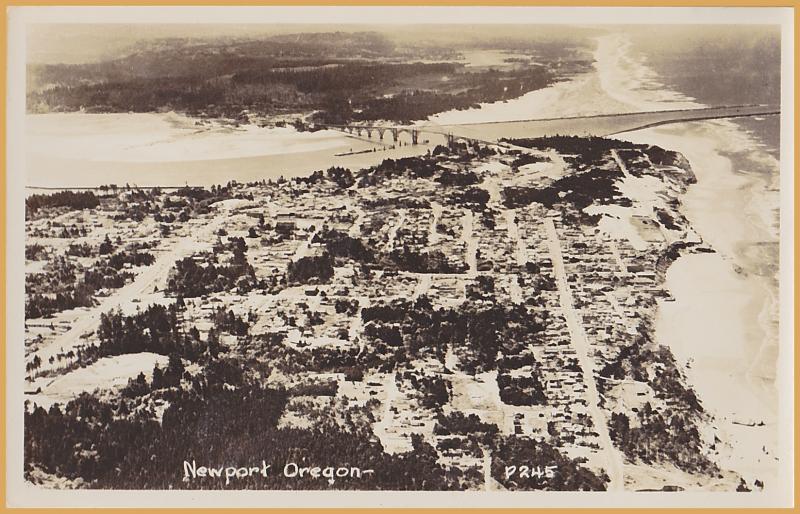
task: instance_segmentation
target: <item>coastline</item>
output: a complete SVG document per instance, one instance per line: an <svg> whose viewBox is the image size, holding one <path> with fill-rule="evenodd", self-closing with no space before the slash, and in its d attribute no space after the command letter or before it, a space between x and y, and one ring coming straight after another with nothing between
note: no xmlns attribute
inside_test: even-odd
<svg viewBox="0 0 800 514"><path fill-rule="evenodd" d="M689 160L697 179L681 199L681 211L691 223L693 228L718 253L681 255L667 270L665 286L675 298L674 302L659 302L654 338L668 347L684 367L689 384L695 389L705 409L715 416L713 427L722 444L715 444L719 466L738 472L752 488L756 478L765 484L766 489L779 486L777 459L778 394L775 383L779 345L778 330L778 248L779 162L747 128L730 120L709 120L655 127L614 135L618 139L655 145L682 153ZM642 57L634 58L623 35L598 38L598 51L614 57L598 60L598 69L609 96L642 109L704 107L693 99L664 87Z"/></svg>
<svg viewBox="0 0 800 514"><path fill-rule="evenodd" d="M670 348L678 361L686 366L687 379L698 394L704 407L715 416L715 426L723 442L718 455L719 463L739 473L750 485L758 478L768 488L778 480L775 459L777 452L778 395L775 385L778 349L777 316L777 235L773 226L765 221L764 212L772 211L766 185L771 180L767 176L741 171L749 169L747 151L757 151L753 144L733 154L729 146L737 128L729 122L692 122L684 124L632 132L619 136L632 142L653 144L681 152L690 162L697 178L682 199L681 210L701 237L715 249L717 253L683 255L673 262L666 274L666 287L674 296L675 302L661 302L655 330L656 340ZM763 265L765 261L775 261L775 269Z"/></svg>
<svg viewBox="0 0 800 514"><path fill-rule="evenodd" d="M667 272L665 287L674 295L675 302L660 302L654 337L669 348L686 371L688 383L696 390L705 408L715 416L714 431L723 443L716 445L718 464L741 475L752 486L757 478L768 488L777 485L777 392L775 385L778 350L778 234L776 206L780 205L778 161L744 126L727 119L679 123L617 134L614 138L658 146L683 153L695 171L697 183L690 186L680 208L698 234L718 253L685 255L673 262ZM666 87L641 55L635 56L624 33L598 37L594 71L543 90L533 92L506 104L483 105L481 109L448 112L432 117L430 121L441 123L478 123L488 121L513 121L538 117L584 115L651 110L704 108L708 106Z"/></svg>

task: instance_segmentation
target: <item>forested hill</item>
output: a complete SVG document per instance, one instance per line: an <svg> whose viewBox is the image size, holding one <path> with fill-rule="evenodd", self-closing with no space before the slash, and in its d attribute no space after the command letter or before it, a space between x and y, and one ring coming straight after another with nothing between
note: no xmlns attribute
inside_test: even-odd
<svg viewBox="0 0 800 514"><path fill-rule="evenodd" d="M401 47L382 34L371 32L333 32L325 33L280 35L258 40L233 40L167 39L147 42L134 47L128 55L114 60L84 64L29 65L28 111L36 113L58 111L119 112L147 112L174 110L201 116L236 118L245 110L260 116L317 112L317 119L328 122L381 119L404 121L420 119L444 110L467 108L482 102L509 99L548 85L561 76L578 71L589 63L579 60L552 59L550 49L540 55L532 42L521 50L538 64L507 63L495 69L468 67L456 60L461 56L448 47L427 46Z"/></svg>
<svg viewBox="0 0 800 514"><path fill-rule="evenodd" d="M110 82L138 79L152 79L162 77L179 77L194 76L215 77L248 69L321 65L338 62L372 58L388 58L395 55L394 45L380 34L366 33L329 33L276 36L268 39L239 41L228 38L215 39L183 38L161 39L141 42L130 49L127 54L119 58L95 63L79 64L33 64L29 66L29 74L33 81L29 83L29 92L54 84L72 86L89 83Z"/></svg>

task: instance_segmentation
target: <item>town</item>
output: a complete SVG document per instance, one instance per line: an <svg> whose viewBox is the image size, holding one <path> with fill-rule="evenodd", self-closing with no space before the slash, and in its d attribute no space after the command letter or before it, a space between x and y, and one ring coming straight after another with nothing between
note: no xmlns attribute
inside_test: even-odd
<svg viewBox="0 0 800 514"><path fill-rule="evenodd" d="M668 348L653 342L653 321L658 303L672 300L662 285L665 269L682 252L712 252L679 211L679 196L695 178L683 156L660 148L601 138L552 137L488 144L454 141L423 156L394 160L360 171L333 167L304 178L228 184L210 188L142 189L130 185L29 196L26 217L26 450L30 457L29 480L74 479L72 486L115 487L126 474L125 487L204 487L202 480L182 481L181 463L203 452L210 467L224 465L234 442L239 456L281 453L296 462L376 469L373 476L354 481L336 479L335 488L418 489L673 490L697 483L697 475L719 489L753 486L715 464L715 441L709 418ZM159 440L180 441L173 455L154 454L151 472L133 475L110 457L111 441L97 442L97 429L131 442L150 434L132 462L147 461ZM234 405L251 402L258 416L205 426L199 414L224 400ZM237 487L282 488L278 478L230 482ZM49 436L57 425L74 452L55 451ZM553 470L524 477L507 470L525 467ZM324 434L324 442L302 445L312 434ZM320 456L326 442L342 448Z"/></svg>

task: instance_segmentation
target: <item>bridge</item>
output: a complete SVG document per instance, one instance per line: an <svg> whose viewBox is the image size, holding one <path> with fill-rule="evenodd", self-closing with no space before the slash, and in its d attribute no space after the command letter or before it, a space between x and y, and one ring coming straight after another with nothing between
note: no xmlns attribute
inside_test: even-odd
<svg viewBox="0 0 800 514"><path fill-rule="evenodd" d="M430 124L404 126L400 125L396 126L386 126L351 124L347 125L335 124L315 124L317 128L337 130L362 137L365 135L372 140L374 134L382 142L386 133L391 134L393 142L397 143L401 134L405 133L409 134L413 145L419 144L419 138L420 134L425 133L446 137L448 146L458 141L463 141L471 144L477 142L488 144L496 144L496 143L478 138L456 134L451 131L444 130L445 126Z"/></svg>
<svg viewBox="0 0 800 514"><path fill-rule="evenodd" d="M536 137L557 135L596 136L608 136L673 123L741 117L763 116L780 114L780 107L772 105L734 105L698 108L632 112L551 118L544 118L508 121L497 121L462 124L441 125L430 122L418 125L372 125L344 124L340 125L326 124L316 125L321 128L333 129L360 136L366 135L370 139L375 136L382 141L387 133L391 134L393 142L397 142L401 134L406 133L410 135L412 144L419 144L419 135L425 133L445 137L449 145L457 141L464 141L471 144L476 142L494 144L501 138Z"/></svg>
<svg viewBox="0 0 800 514"><path fill-rule="evenodd" d="M315 125L325 129L333 129L360 136L366 134L368 138L372 138L374 133L382 141L386 132L391 134L394 142L397 142L401 133L405 132L411 135L412 144L418 144L418 140L421 130L412 126L386 126L364 125L353 124L347 125L325 124Z"/></svg>

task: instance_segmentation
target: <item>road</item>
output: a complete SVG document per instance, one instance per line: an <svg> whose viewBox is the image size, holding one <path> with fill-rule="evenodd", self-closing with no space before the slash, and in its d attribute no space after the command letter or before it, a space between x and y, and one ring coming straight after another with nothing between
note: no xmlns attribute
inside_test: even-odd
<svg viewBox="0 0 800 514"><path fill-rule="evenodd" d="M502 138L528 138L557 135L594 136L609 136L621 133L674 123L741 117L764 116L780 114L780 105L734 105L730 106L717 106L689 109L680 109L616 113L506 121L497 121L444 125L427 123L412 127L421 132L442 136L449 134L484 142L496 141ZM404 125L396 127L402 129Z"/></svg>
<svg viewBox="0 0 800 514"><path fill-rule="evenodd" d="M608 429L606 416L599 406L600 396L596 386L595 376L596 372L594 360L591 356L591 349L578 314L575 308L567 278L560 245L559 237L552 219L546 218L545 223L548 239L548 245L557 282L560 301L570 335L583 375L583 381L586 387L586 393L589 413L592 419L594 429L599 435L601 451L605 457L606 470L610 479L608 486L609 491L623 491L624 484L623 465L620 453L614 448Z"/></svg>
<svg viewBox="0 0 800 514"><path fill-rule="evenodd" d="M482 453L483 451L482 463L482 467L484 482L484 491L502 491L506 489L504 486L491 475L491 462L492 462L490 449L488 447L481 445Z"/></svg>
<svg viewBox="0 0 800 514"><path fill-rule="evenodd" d="M414 129L420 132L440 136L453 135L487 143L505 137L534 137L559 135L566 136L608 136L672 123L752 116L767 116L780 114L780 105L719 105L692 109L673 109L653 111L626 112L580 116L567 116L555 118L541 118L507 121L493 121L440 125L429 122L414 126L396 125L395 128L402 130ZM329 127L338 130L343 130L347 127L359 128L358 124L352 125L330 125ZM378 139L376 131L374 140Z"/></svg>
<svg viewBox="0 0 800 514"><path fill-rule="evenodd" d="M396 125L398 129L405 130L412 128L421 132L439 136L453 135L487 143L503 138L536 137L557 135L596 136L607 136L666 124L728 118L775 115L780 114L780 105L734 105L732 106L717 106L689 109L680 109L616 113L506 121L496 121L443 125L433 124L429 122L411 127ZM335 126L337 130L344 126Z"/></svg>
<svg viewBox="0 0 800 514"><path fill-rule="evenodd" d="M613 158L617 164L626 179L632 177L624 163L619 156L616 149L612 149L611 152Z"/></svg>
<svg viewBox="0 0 800 514"><path fill-rule="evenodd" d="M441 237L437 229L437 225L440 221L443 210L442 205L437 202L431 202L432 219L429 230L428 240L429 244L433 245L437 244Z"/></svg>
<svg viewBox="0 0 800 514"><path fill-rule="evenodd" d="M155 262L135 277L131 283L115 291L109 296L103 299L86 313L80 316L68 331L58 336L48 344L41 346L35 353L41 360L40 372L58 368L64 365L64 361L58 362L57 354L66 353L88 343L81 336L96 330L102 314L138 299L153 291L154 286L165 283L168 275L176 261L196 252L200 245L210 246L214 240L213 235L227 218L227 214L216 214L212 222L206 224L198 230L193 230L186 236L175 242L171 248L157 257ZM49 361L51 356L55 358L52 365Z"/></svg>
<svg viewBox="0 0 800 514"><path fill-rule="evenodd" d="M380 441L386 453L395 454L404 452L411 449L409 444L407 438L396 432L390 432L391 428L397 429L395 422L395 416L392 410L393 406L401 396L396 382L394 373L388 373L385 377L383 384L386 396L382 404L382 412L381 419L373 425L373 431Z"/></svg>
<svg viewBox="0 0 800 514"><path fill-rule="evenodd" d="M468 267L467 276L472 277L477 276L477 260L478 242L473 232L474 216L472 210L466 209L462 218L462 240L466 246L465 261Z"/></svg>
<svg viewBox="0 0 800 514"><path fill-rule="evenodd" d="M398 230L404 225L406 215L404 210L400 210L396 221L390 228L388 232L387 238L387 242L386 247L389 252L395 249L395 241Z"/></svg>

